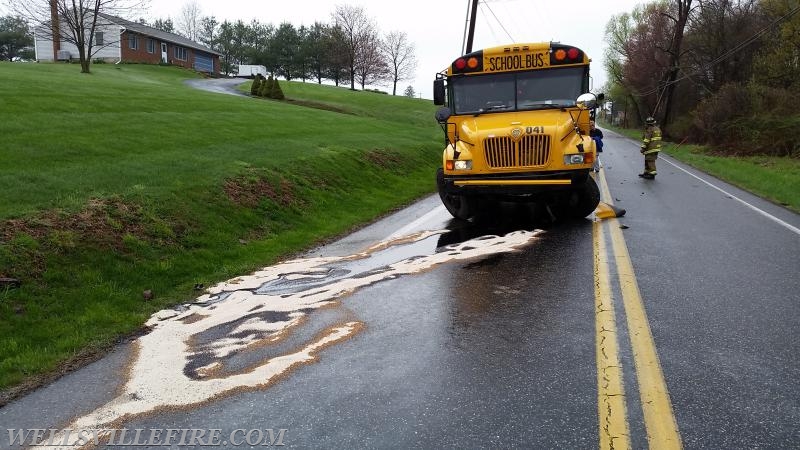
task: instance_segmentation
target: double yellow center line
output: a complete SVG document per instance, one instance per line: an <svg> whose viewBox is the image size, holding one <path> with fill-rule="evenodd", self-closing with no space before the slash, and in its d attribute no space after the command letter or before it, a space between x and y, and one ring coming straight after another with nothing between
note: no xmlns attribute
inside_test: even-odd
<svg viewBox="0 0 800 450"><path fill-rule="evenodd" d="M614 298L610 281L611 277L609 269L611 260L607 250L604 229L606 225L610 234L614 257L613 262L617 272L634 362L649 447L656 449L681 449L682 444L665 381L627 247L617 219L613 218L605 221L594 221L593 228L596 334L596 351L598 390L598 407L601 449L631 449L623 375L618 349L619 342L615 317ZM603 169L597 176L603 201L612 204Z"/></svg>

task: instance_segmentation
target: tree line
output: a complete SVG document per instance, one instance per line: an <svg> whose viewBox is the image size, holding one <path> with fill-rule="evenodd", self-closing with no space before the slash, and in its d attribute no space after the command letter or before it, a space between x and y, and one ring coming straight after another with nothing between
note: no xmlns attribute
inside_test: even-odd
<svg viewBox="0 0 800 450"><path fill-rule="evenodd" d="M661 123L665 133L674 138L707 144L726 153L764 153L776 155L799 155L800 147L792 133L800 126L800 116L795 107L800 99L800 4L795 0L664 0L639 5L632 12L615 15L607 25L605 38L608 45L604 63L610 80L606 90L614 105L615 117L627 126L640 126L646 116L653 116Z"/></svg>
<svg viewBox="0 0 800 450"><path fill-rule="evenodd" d="M4 60L11 61L20 58L30 60L34 58L34 52L32 48L34 42L27 23L23 18L12 16L0 17L0 60Z"/></svg>
<svg viewBox="0 0 800 450"><path fill-rule="evenodd" d="M315 80L318 84L327 79L338 85L347 83L354 90L357 83L363 90L368 85L389 83L392 87L392 93L396 95L398 83L412 78L416 64L413 45L404 31L382 33L363 7L344 5L336 6L331 15L331 22L297 26L287 21L276 25L255 20L245 24L243 20L218 22L214 16L203 16L194 1L184 6L178 19L174 22L169 18L155 20L150 26L171 32L176 32L205 45L221 53L222 70L226 75L235 72L238 65L245 64L264 65L272 77L281 77L287 80Z"/></svg>

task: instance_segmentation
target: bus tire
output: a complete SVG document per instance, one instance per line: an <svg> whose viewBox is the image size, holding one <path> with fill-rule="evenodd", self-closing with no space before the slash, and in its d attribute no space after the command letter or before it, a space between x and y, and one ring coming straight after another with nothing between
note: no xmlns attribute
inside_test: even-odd
<svg viewBox="0 0 800 450"><path fill-rule="evenodd" d="M446 193L444 187L445 186L444 179L443 168L438 168L436 178L439 196L444 206L453 217L462 220L468 220L474 215L475 209L475 199L467 196Z"/></svg>
<svg viewBox="0 0 800 450"><path fill-rule="evenodd" d="M556 214L566 219L580 219L589 216L596 208L600 201L600 194L599 189L595 181L592 177L587 177L586 181L576 188L572 190L562 199L562 203L559 208L561 214Z"/></svg>

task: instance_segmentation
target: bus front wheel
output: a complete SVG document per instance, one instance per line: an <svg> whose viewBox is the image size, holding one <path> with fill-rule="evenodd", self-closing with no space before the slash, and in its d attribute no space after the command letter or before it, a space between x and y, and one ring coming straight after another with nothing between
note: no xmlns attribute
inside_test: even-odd
<svg viewBox="0 0 800 450"><path fill-rule="evenodd" d="M474 215L475 205L475 199L467 196L445 193L445 186L443 168L438 168L436 178L438 191L441 201L450 214L457 219L467 220Z"/></svg>
<svg viewBox="0 0 800 450"><path fill-rule="evenodd" d="M556 209L560 212L555 215L567 219L580 219L589 216L596 208L600 201L600 194L598 186L592 177L588 177L584 183L561 198L560 204Z"/></svg>

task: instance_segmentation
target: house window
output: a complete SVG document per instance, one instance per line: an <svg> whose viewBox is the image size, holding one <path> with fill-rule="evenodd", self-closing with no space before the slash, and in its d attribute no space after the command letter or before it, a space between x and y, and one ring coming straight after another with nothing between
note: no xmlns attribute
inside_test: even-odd
<svg viewBox="0 0 800 450"><path fill-rule="evenodd" d="M175 55L176 59L181 60L187 60L187 52L186 48L176 46L175 49Z"/></svg>
<svg viewBox="0 0 800 450"><path fill-rule="evenodd" d="M138 40L136 36L135 35L131 35L128 39L130 49L137 50L138 48Z"/></svg>
<svg viewBox="0 0 800 450"><path fill-rule="evenodd" d="M148 39L147 42L147 52L150 53L155 53L156 44L154 40L152 39Z"/></svg>
<svg viewBox="0 0 800 450"><path fill-rule="evenodd" d="M95 32L95 45L100 46L104 45L103 36L103 32Z"/></svg>

